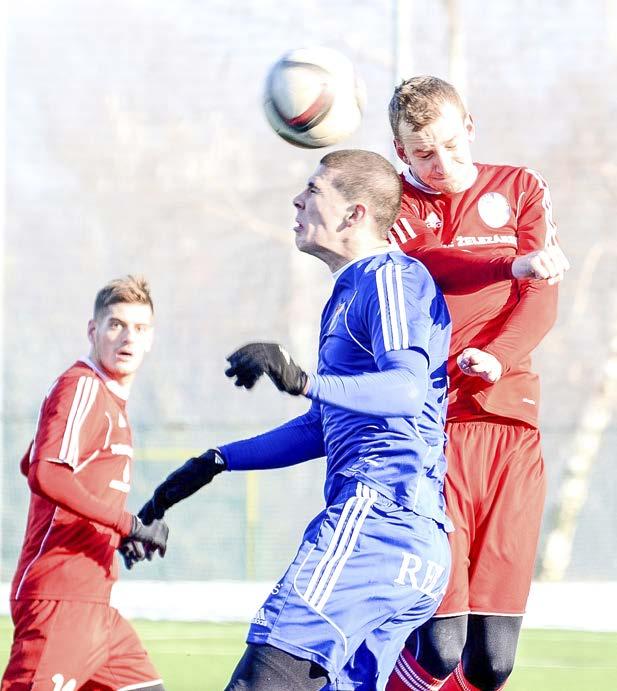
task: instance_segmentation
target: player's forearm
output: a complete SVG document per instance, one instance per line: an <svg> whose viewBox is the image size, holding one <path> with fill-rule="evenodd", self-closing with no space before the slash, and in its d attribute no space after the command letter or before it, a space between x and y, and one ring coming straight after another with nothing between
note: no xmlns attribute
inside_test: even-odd
<svg viewBox="0 0 617 691"><path fill-rule="evenodd" d="M321 419L314 405L309 412L275 429L252 438L219 446L220 451L226 462L228 470L234 471L243 470L272 469L286 467L324 456L325 452Z"/></svg>
<svg viewBox="0 0 617 691"><path fill-rule="evenodd" d="M121 509L115 510L102 500L88 491L79 480L68 465L49 461L37 461L31 465L28 474L28 482L32 491L60 507L80 517L114 529L123 536L129 535L131 529L132 517L130 513Z"/></svg>
<svg viewBox="0 0 617 691"><path fill-rule="evenodd" d="M504 373L515 367L520 361L529 356L550 330L555 322L557 315L557 309L558 287L550 285L526 282L521 285L519 301L501 330L499 336L482 349L497 357L502 365Z"/></svg>
<svg viewBox="0 0 617 691"><path fill-rule="evenodd" d="M426 398L428 379L425 365L423 371L395 368L383 371L352 376L319 375L313 374L309 375L309 387L307 395L311 399L356 412L379 417L416 417L421 414Z"/></svg>
<svg viewBox="0 0 617 691"><path fill-rule="evenodd" d="M416 247L412 241L402 244L401 249L408 255L421 261L427 268L444 293L456 294L473 292L499 281L512 280L512 265L516 256L488 256L477 255L467 251L456 249L440 247Z"/></svg>

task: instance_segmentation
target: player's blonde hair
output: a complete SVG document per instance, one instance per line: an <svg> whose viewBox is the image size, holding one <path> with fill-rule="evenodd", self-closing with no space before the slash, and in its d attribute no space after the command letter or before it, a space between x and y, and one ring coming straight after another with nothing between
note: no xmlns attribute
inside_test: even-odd
<svg viewBox="0 0 617 691"><path fill-rule="evenodd" d="M356 149L348 149L331 152L321 159L320 164L337 172L332 181L333 185L348 202L363 201L367 204L368 210L373 218L380 237L386 239L389 230L399 214L401 201L402 185L400 178L393 165L382 156L374 152Z"/></svg>
<svg viewBox="0 0 617 691"><path fill-rule="evenodd" d="M450 103L459 109L463 118L467 112L459 93L451 84L435 76L419 76L402 81L395 89L389 105L389 116L391 127L394 136L398 141L400 124L404 122L410 125L413 131L419 131L436 120L440 115L440 110L444 103Z"/></svg>
<svg viewBox="0 0 617 691"><path fill-rule="evenodd" d="M141 276L136 276L128 275L124 277L112 280L99 290L96 296L94 306L94 318L98 319L103 316L111 305L118 303L134 303L148 305L154 314L154 309L149 286L145 278Z"/></svg>

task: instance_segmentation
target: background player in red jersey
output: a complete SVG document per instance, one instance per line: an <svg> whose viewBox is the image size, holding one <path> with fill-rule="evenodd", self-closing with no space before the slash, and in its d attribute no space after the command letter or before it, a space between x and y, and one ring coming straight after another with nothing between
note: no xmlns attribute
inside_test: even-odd
<svg viewBox="0 0 617 691"><path fill-rule="evenodd" d="M391 240L424 262L444 289L452 317L453 329L449 362L450 389L449 394L446 499L456 530L451 534L452 572L446 595L434 618L409 638L386 688L390 689L493 691L503 686L513 667L519 632L531 581L545 493L545 480L538 428L539 378L530 370L530 354L551 327L556 317L557 287L546 282L504 280L515 256L534 251L562 262L563 256L557 246L548 185L536 171L527 168L473 163L470 147L475 135L474 123L453 86L435 77L418 77L403 82L395 91L389 107L397 154L409 167L403 174L404 193L401 214L391 232ZM488 255L497 267L492 284L474 285L473 269L461 271L457 261L463 251L483 262Z"/></svg>
<svg viewBox="0 0 617 691"><path fill-rule="evenodd" d="M122 538L140 541L147 549L164 555L168 528L161 520L144 527L139 518L124 510L131 479L132 441L126 413L126 402L132 381L152 341L153 303L145 280L128 277L110 282L96 296L93 319L88 322L89 356L76 362L55 381L42 404L34 439L20 465L32 492L23 546L12 584L11 613L15 628L8 666L2 680L1 691L47 690L51 691L143 689L162 691L163 685L132 627L109 604L110 590L117 577L117 563L114 554Z"/></svg>

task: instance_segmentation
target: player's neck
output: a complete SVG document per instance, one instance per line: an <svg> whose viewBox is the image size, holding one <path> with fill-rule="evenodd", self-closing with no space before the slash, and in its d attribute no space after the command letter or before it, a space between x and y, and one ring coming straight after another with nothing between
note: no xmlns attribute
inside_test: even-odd
<svg viewBox="0 0 617 691"><path fill-rule="evenodd" d="M339 276L350 266L363 259L385 252L391 251L394 248L387 242L380 242L379 244L368 246L359 251L350 254L345 257L340 257L342 261L338 263L336 268L331 268L334 280L336 281Z"/></svg>
<svg viewBox="0 0 617 691"><path fill-rule="evenodd" d="M122 398L127 398L131 388L133 381L135 377L135 373L125 374L114 372L110 372L91 351L87 359L89 364L93 366L106 382L112 382L123 394Z"/></svg>

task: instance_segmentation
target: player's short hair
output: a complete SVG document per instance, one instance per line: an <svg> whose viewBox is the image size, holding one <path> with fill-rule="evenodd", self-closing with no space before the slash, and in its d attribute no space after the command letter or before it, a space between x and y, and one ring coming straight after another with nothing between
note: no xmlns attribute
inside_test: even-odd
<svg viewBox="0 0 617 691"><path fill-rule="evenodd" d="M398 217L401 203L402 185L399 175L391 163L378 153L357 149L332 151L321 159L320 164L329 169L337 171L332 183L347 201L365 201L381 237L386 240L389 229Z"/></svg>
<svg viewBox="0 0 617 691"><path fill-rule="evenodd" d="M435 76L419 76L402 81L395 89L389 105L389 116L391 127L396 140L399 136L399 128L402 121L412 126L412 131L419 131L436 120L440 115L441 107L447 102L459 108L462 117L466 116L467 111L457 90L449 83Z"/></svg>
<svg viewBox="0 0 617 691"><path fill-rule="evenodd" d="M145 278L141 276L136 276L128 275L124 277L112 280L103 287L96 295L94 306L94 318L97 319L103 316L111 305L118 303L133 303L148 305L154 314L154 309L149 286Z"/></svg>

